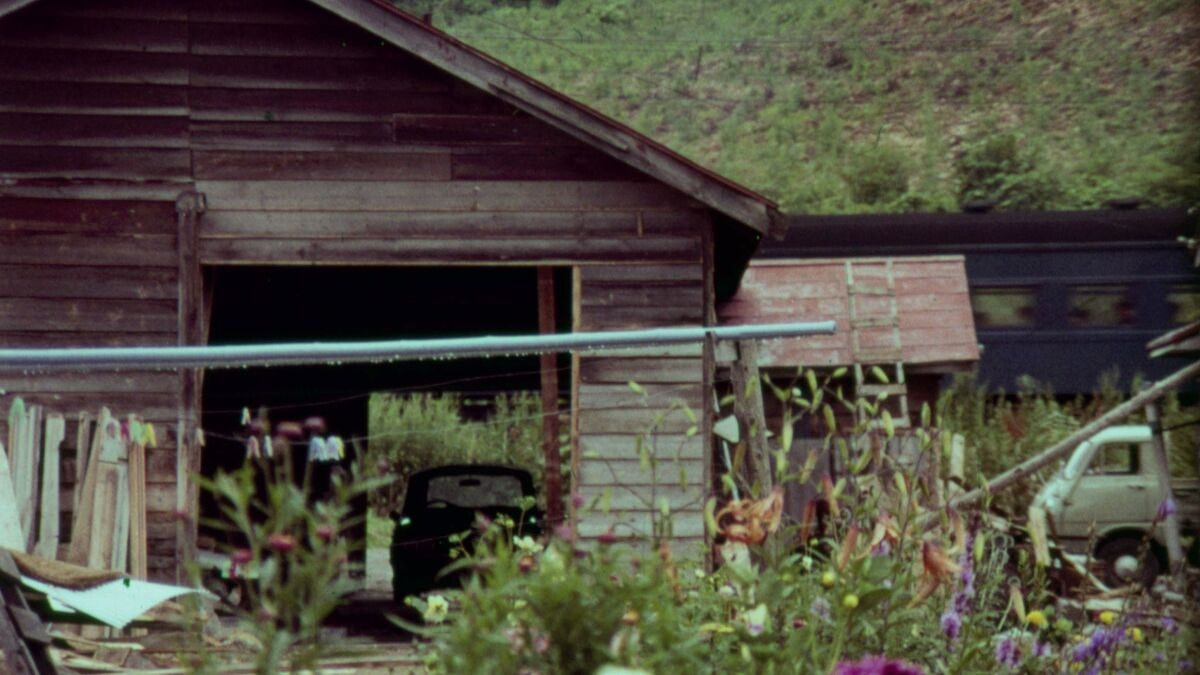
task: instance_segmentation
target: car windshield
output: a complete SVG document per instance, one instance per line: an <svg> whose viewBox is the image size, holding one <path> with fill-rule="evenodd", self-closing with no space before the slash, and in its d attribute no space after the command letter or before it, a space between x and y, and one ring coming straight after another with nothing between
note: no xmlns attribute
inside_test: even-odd
<svg viewBox="0 0 1200 675"><path fill-rule="evenodd" d="M451 505L466 508L494 507L498 506L509 507L517 507L524 494L521 481L517 476L488 474L457 474L433 477L429 480L426 492L426 503L445 502Z"/></svg>

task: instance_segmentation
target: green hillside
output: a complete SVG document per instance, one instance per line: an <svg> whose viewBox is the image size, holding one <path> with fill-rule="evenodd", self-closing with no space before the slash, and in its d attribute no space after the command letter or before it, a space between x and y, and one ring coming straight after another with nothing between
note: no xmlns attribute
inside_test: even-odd
<svg viewBox="0 0 1200 675"><path fill-rule="evenodd" d="M1154 205L1191 205L1200 201L1200 3L1195 0L725 0L404 0L398 4L419 13L431 13L437 26L714 169L771 196L794 214L955 210L966 200L993 200L1006 209L1094 208L1111 199L1138 195Z"/></svg>

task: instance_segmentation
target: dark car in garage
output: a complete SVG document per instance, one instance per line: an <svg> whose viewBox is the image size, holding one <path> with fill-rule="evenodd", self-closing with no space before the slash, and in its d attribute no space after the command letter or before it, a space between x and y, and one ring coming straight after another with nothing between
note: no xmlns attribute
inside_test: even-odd
<svg viewBox="0 0 1200 675"><path fill-rule="evenodd" d="M394 531L390 553L395 601L402 602L406 596L434 588L450 586L461 581L461 574L441 575L442 570L455 560L451 551L463 547L470 549L478 535L477 523L482 519L494 520L501 516L511 518L514 524L514 534L538 536L542 533L543 512L538 508L526 509L522 507L537 497L532 476L526 469L502 465L447 465L418 471L409 478L402 510L393 515Z"/></svg>

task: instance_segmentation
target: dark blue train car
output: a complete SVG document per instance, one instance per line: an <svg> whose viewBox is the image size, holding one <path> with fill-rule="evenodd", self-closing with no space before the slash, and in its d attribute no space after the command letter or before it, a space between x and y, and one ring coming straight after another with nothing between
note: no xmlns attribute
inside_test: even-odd
<svg viewBox="0 0 1200 675"><path fill-rule="evenodd" d="M1123 388L1135 373L1155 379L1179 367L1178 360L1147 358L1146 342L1174 328L1200 318L1200 282L1186 238L1195 236L1196 220L1183 209L1133 209L1062 212L921 214L789 217L785 240L763 240L757 255L763 258L801 258L956 253L965 255L977 335L983 349L979 368L981 381L1012 392L1019 376L1029 374L1061 396L1092 392L1101 373L1117 367Z"/></svg>

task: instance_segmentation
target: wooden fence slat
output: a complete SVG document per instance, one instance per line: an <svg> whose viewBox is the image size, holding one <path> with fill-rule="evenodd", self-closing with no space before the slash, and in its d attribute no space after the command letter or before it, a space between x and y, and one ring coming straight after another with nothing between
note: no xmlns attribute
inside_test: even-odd
<svg viewBox="0 0 1200 675"><path fill-rule="evenodd" d="M51 560L56 559L59 545L60 457L60 446L65 437L65 417L60 413L46 414L43 441L40 513L37 542L34 548L35 554Z"/></svg>

